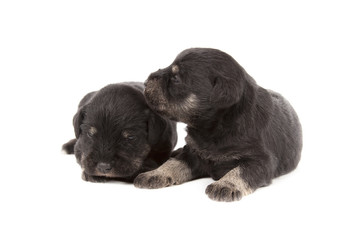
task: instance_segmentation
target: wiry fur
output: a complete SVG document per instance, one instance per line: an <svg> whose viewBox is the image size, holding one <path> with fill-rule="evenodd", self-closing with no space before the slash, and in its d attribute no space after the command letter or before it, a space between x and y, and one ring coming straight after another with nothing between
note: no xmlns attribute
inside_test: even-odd
<svg viewBox="0 0 360 240"><path fill-rule="evenodd" d="M174 158L186 164L193 174L186 180L209 176L218 181L208 186L206 192L211 199L222 201L232 201L237 200L263 186L270 184L272 179L295 169L300 159L302 146L302 135L301 126L294 110L288 102L279 94L258 86L252 77L229 55L216 49L195 48L186 50L179 54L173 63L168 67L151 74L146 82L145 97L151 108L162 115L187 124L186 145ZM155 170L150 173L144 173L140 175L142 181L135 180L135 185L142 188L151 187L150 179L165 173ZM167 177L171 177L171 172L180 171L174 164L172 169L167 168ZM167 186L166 184L158 184L157 188Z"/></svg>
<svg viewBox="0 0 360 240"><path fill-rule="evenodd" d="M81 100L78 110L73 119L74 127L76 138L63 145L63 149L70 154L75 153L76 158L83 170L82 178L87 181L98 182L103 182L110 179L118 179L127 181L131 181L141 172L152 170L159 166L170 157L170 154L175 145L177 140L176 127L176 123L161 117L148 108L143 95L144 85L141 83L121 83L107 86L98 91L89 93Z"/></svg>

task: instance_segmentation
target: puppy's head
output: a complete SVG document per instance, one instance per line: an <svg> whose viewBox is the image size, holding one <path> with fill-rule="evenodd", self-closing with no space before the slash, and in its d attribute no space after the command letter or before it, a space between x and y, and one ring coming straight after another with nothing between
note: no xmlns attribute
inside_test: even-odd
<svg viewBox="0 0 360 240"><path fill-rule="evenodd" d="M164 69L160 69L149 76L145 84L145 97L149 105L157 112L171 119L187 123L222 108L226 108L240 101L244 83L245 73L242 68L232 57L225 53L215 49L197 48L193 48L184 51L180 53L171 65Z"/></svg>
<svg viewBox="0 0 360 240"><path fill-rule="evenodd" d="M131 176L141 170L155 140L157 140L158 132L153 125L160 124L153 122L154 114L147 106L141 90L133 87L122 84L118 85L110 85L95 93L91 100L79 108L78 112L74 117L74 125L77 141L75 145L75 154L78 162L86 173L93 176L104 176L114 178L126 178Z"/></svg>

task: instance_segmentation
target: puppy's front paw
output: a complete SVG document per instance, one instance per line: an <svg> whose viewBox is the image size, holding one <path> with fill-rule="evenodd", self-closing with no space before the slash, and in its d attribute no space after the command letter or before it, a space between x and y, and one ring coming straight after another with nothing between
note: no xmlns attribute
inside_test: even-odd
<svg viewBox="0 0 360 240"><path fill-rule="evenodd" d="M228 181L217 181L207 186L206 191L206 193L212 200L228 202L241 200L240 199L242 198L242 194L240 190L236 188L235 184L232 183Z"/></svg>
<svg viewBox="0 0 360 240"><path fill-rule="evenodd" d="M140 174L135 178L134 183L135 187L141 188L154 189L162 188L173 185L175 184L172 177L168 175L163 174L165 173L158 172L154 170L154 171L147 172Z"/></svg>
<svg viewBox="0 0 360 240"><path fill-rule="evenodd" d="M85 181L96 183L103 183L107 181L108 180L104 177L94 176L89 175L84 172L82 172L82 179Z"/></svg>

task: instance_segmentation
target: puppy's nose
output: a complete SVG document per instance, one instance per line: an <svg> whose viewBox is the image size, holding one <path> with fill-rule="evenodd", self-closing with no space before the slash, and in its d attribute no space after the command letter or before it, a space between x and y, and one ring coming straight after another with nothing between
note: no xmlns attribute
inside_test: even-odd
<svg viewBox="0 0 360 240"><path fill-rule="evenodd" d="M105 174L111 171L112 168L110 164L109 163L105 163L101 162L97 164L97 170L100 171L100 172Z"/></svg>

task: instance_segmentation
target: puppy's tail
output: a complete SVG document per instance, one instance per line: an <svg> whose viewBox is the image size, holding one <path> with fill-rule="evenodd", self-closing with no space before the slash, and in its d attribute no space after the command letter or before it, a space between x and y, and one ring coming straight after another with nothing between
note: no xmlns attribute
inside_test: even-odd
<svg viewBox="0 0 360 240"><path fill-rule="evenodd" d="M68 143L63 144L62 149L66 154L74 154L74 147L77 140L78 139L73 139L67 142Z"/></svg>

